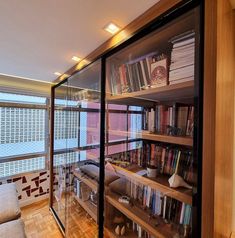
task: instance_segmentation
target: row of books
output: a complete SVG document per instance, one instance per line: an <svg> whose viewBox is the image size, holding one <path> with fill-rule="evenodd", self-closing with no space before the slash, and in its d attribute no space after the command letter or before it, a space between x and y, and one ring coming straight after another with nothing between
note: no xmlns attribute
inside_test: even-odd
<svg viewBox="0 0 235 238"><path fill-rule="evenodd" d="M158 87L185 82L187 81L194 80L195 37L195 32L191 30L178 35L170 39L169 41L172 46L172 51L168 52L170 50L164 50L167 52L164 53L153 52L131 62L126 63L122 64L114 63L110 64L110 71L109 75L110 81L110 90L113 95L132 92L150 88L153 87Z"/></svg>
<svg viewBox="0 0 235 238"><path fill-rule="evenodd" d="M184 180L188 182L196 185L196 163L195 163L193 158L192 151L188 150L185 150L177 148L159 145L152 143L148 143L144 145L143 150L143 159L147 165L153 167L157 168L158 174L172 175L172 174L176 173L181 176Z"/></svg>
<svg viewBox="0 0 235 238"><path fill-rule="evenodd" d="M171 55L171 60L169 76L169 83L170 85L184 82L193 80L194 78L194 68L195 46L195 32L193 31L189 31L182 34L176 36L171 39L170 41L173 45L173 47Z"/></svg>
<svg viewBox="0 0 235 238"><path fill-rule="evenodd" d="M148 167L157 168L157 175L165 175L170 176L177 172L177 174L181 176L184 180L191 184L196 185L197 183L197 165L193 158L192 151L182 148L180 149L174 146L165 145L161 144L149 143L144 143L143 147L136 149L124 152L117 153L110 156L113 160L113 162L118 161L125 162L125 166L126 165L134 164L144 168Z"/></svg>
<svg viewBox="0 0 235 238"><path fill-rule="evenodd" d="M145 166L144 162L142 158L143 158L143 147L131 150L118 153L112 154L114 155L109 155L110 159L111 157L113 161L111 162L120 161L127 162L131 164L136 164L141 167Z"/></svg>
<svg viewBox="0 0 235 238"><path fill-rule="evenodd" d="M194 106L189 106L176 103L172 106L158 105L154 108L149 109L145 109L143 117L143 130L147 130L151 132L159 134L163 134L177 136L193 136L194 120Z"/></svg>
<svg viewBox="0 0 235 238"><path fill-rule="evenodd" d="M130 196L141 206L148 209L151 213L151 215L161 216L164 219L168 222L171 222L177 224L190 225L191 221L191 215L192 209L190 205L183 203L172 198L164 195L160 192L148 186L145 186L141 184L131 183L131 191Z"/></svg>
<svg viewBox="0 0 235 238"><path fill-rule="evenodd" d="M134 222L132 222L132 228L134 233L136 233L138 238L156 238L144 230L141 226Z"/></svg>
<svg viewBox="0 0 235 238"><path fill-rule="evenodd" d="M110 89L113 95L138 91L152 87L159 87L167 85L168 73L168 59L167 55L163 54L157 54L154 52L148 55L129 63L118 66L111 64L110 81Z"/></svg>

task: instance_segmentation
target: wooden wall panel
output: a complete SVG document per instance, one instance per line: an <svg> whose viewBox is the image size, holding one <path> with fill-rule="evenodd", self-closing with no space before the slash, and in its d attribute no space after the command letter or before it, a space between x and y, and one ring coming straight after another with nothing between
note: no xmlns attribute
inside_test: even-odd
<svg viewBox="0 0 235 238"><path fill-rule="evenodd" d="M235 238L235 187L233 190L233 236L231 237ZM233 188L235 184L235 137L234 140L234 148L233 165ZM235 104L234 106L234 137L235 135ZM233 22L235 26L235 8L233 11L233 20L234 18ZM234 41L235 39L235 28L234 30ZM235 65L234 68L234 73L233 73L235 76ZM234 103L235 101L235 92L234 94ZM235 91L235 83L234 85L234 93Z"/></svg>
<svg viewBox="0 0 235 238"><path fill-rule="evenodd" d="M202 238L213 238L214 222L214 191L215 159L215 110L216 88L216 32L217 20L216 14L217 8L216 1L212 0L206 0L205 3L205 43L204 60L204 92L203 123L203 152L202 195Z"/></svg>
<svg viewBox="0 0 235 238"><path fill-rule="evenodd" d="M235 233L234 231L231 235L231 238L235 238Z"/></svg>
<svg viewBox="0 0 235 238"><path fill-rule="evenodd" d="M217 0L217 46L216 95L216 121L215 144L215 188L214 211L215 218L214 221L214 237L217 238L229 237L231 235L232 227L232 212L233 190L233 156L234 134L234 78L235 56L234 21L232 8L229 0Z"/></svg>

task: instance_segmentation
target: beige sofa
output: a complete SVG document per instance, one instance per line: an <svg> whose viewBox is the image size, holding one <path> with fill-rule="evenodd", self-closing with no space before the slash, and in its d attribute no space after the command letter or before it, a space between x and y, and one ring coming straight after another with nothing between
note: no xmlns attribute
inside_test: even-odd
<svg viewBox="0 0 235 238"><path fill-rule="evenodd" d="M11 184L6 184L0 185L0 237L3 238L26 238L23 221L20 219L21 213L19 205L17 192L15 183L9 183Z"/></svg>

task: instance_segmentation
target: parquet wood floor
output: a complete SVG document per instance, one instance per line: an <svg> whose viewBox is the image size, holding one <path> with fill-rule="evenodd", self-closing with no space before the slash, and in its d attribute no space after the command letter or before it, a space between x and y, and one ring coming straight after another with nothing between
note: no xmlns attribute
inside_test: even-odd
<svg viewBox="0 0 235 238"><path fill-rule="evenodd" d="M48 199L40 202L27 206L21 209L22 213L22 218L25 224L25 227L27 238L63 238L63 237L52 215L49 210L48 203ZM67 211L69 215L67 217L67 225L68 223L67 230L67 238L97 238L97 225L86 213L78 204L75 200L71 199L71 205Z"/></svg>
<svg viewBox="0 0 235 238"><path fill-rule="evenodd" d="M52 215L49 210L48 204L49 200L43 200L43 201L35 203L31 205L22 208L21 210L22 214L22 218L25 224L25 229L27 237L28 238L63 238L63 237Z"/></svg>

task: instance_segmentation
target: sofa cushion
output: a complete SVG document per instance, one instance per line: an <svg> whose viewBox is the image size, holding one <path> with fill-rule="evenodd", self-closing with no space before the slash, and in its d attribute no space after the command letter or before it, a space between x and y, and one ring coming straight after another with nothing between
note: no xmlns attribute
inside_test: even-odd
<svg viewBox="0 0 235 238"><path fill-rule="evenodd" d="M6 184L0 185L0 224L9 221L14 220L19 218L21 214L19 205L17 192L16 189L16 185L13 183L8 183L10 184Z"/></svg>
<svg viewBox="0 0 235 238"><path fill-rule="evenodd" d="M88 165L84 165L80 167L80 170L88 176L97 181L99 181L99 167L95 165L90 164ZM109 170L105 170L105 185L109 185L112 182L119 178L119 177L116 173Z"/></svg>
<svg viewBox="0 0 235 238"><path fill-rule="evenodd" d="M21 219L17 219L19 220L16 220L1 224L0 227L0 237L3 238L26 238L26 235L24 229L24 224L22 220Z"/></svg>
<svg viewBox="0 0 235 238"><path fill-rule="evenodd" d="M117 193L120 195L125 195L130 196L130 181L129 181L123 177L121 178L120 178L116 180L109 184L109 188L112 192Z"/></svg>

